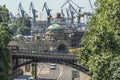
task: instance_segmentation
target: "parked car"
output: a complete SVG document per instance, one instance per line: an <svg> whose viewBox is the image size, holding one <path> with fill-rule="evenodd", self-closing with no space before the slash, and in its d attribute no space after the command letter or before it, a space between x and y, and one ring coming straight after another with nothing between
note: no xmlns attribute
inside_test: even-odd
<svg viewBox="0 0 120 80"><path fill-rule="evenodd" d="M50 69L56 69L56 64L51 64L50 67Z"/></svg>

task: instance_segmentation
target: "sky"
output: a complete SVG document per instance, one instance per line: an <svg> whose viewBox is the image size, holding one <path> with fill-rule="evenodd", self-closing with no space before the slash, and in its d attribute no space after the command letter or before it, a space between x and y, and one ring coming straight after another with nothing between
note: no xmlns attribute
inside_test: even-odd
<svg viewBox="0 0 120 80"><path fill-rule="evenodd" d="M32 1L36 10L38 11L37 14L39 17L39 18L43 19L46 18L46 11L44 10L43 12L42 10L44 3L47 2L47 4L50 9L52 9L51 13L53 17L54 16L55 18L56 13L60 12L61 10L61 8L60 7L67 1L65 0L0 0L0 5L6 5L6 6L9 10L9 11L13 13L13 15L15 15L16 16L18 12L18 6L21 1L21 3L23 8L26 12L27 13L30 15L32 15L32 13L29 13L29 6L31 1ZM91 12L92 11L89 3L89 0L71 0L74 1L78 6L83 7L84 7L82 10L82 12ZM65 9L69 6L67 5L66 4L63 8L65 14ZM93 6L94 8L94 4L95 0L91 0ZM74 4L72 5L76 8L77 8Z"/></svg>

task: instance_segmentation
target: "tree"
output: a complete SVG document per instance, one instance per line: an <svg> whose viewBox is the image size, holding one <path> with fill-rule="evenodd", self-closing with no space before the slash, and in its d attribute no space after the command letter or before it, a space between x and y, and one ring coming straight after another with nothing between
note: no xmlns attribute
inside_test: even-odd
<svg viewBox="0 0 120 80"><path fill-rule="evenodd" d="M7 48L9 42L11 38L11 34L9 30L9 28L6 22L7 22L9 18L8 13L8 11L6 7L4 6L0 6L0 11L3 12L4 12L4 14L0 14L0 80L9 80L10 74L9 76L10 66L10 57L9 50Z"/></svg>
<svg viewBox="0 0 120 80"><path fill-rule="evenodd" d="M24 27L19 27L17 30L18 35L19 34L26 35L30 35L30 28L26 27L28 26L22 26Z"/></svg>
<svg viewBox="0 0 120 80"><path fill-rule="evenodd" d="M9 29L7 25L8 24L1 24L0 29L0 80L8 80L9 79L9 75L10 63L10 59L9 50L7 48L9 42L11 38L11 33L10 35Z"/></svg>
<svg viewBox="0 0 120 80"><path fill-rule="evenodd" d="M120 65L119 63L120 59L120 8L119 3L120 5L120 0L96 0L96 2L95 4L97 8L96 9L96 14L92 16L89 26L89 31L86 31L82 39L82 45L84 45L80 50L79 54L78 55L79 59L79 63L84 65L88 67L92 76L92 80L120 80L120 69L119 71ZM116 71L113 71L114 70Z"/></svg>
<svg viewBox="0 0 120 80"><path fill-rule="evenodd" d="M0 5L0 22L4 22L2 21L7 22L9 20L9 16L8 12L9 12L5 5L3 6Z"/></svg>
<svg viewBox="0 0 120 80"><path fill-rule="evenodd" d="M30 35L31 27L31 23L29 19L25 17L19 17L21 18L17 18L13 20L11 20L9 21L9 25L8 25L10 29L10 30L13 34L14 35L19 34L26 35Z"/></svg>
<svg viewBox="0 0 120 80"><path fill-rule="evenodd" d="M20 34L26 35L30 35L31 27L31 23L29 19L22 17L17 19L16 19L14 23L17 25L17 33Z"/></svg>
<svg viewBox="0 0 120 80"><path fill-rule="evenodd" d="M12 23L8 25L10 30L13 35L17 33L17 25L14 23Z"/></svg>

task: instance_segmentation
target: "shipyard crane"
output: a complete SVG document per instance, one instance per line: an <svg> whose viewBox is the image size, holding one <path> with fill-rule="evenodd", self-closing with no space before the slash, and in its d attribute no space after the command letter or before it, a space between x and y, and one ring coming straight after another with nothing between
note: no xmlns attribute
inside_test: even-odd
<svg viewBox="0 0 120 80"><path fill-rule="evenodd" d="M67 4L69 4L69 9L71 16L71 22L73 25L74 21L74 15L76 12L77 16L77 26L80 27L81 21L81 14L80 16L81 10L83 7L79 7L76 3L71 0L66 0L66 2L60 7L62 8ZM77 5L78 11L72 6L72 5L73 3L76 7ZM71 3L72 3L72 4L71 5Z"/></svg>
<svg viewBox="0 0 120 80"><path fill-rule="evenodd" d="M25 17L25 12L21 4L22 3L19 3L18 8L18 13L20 13L22 17Z"/></svg>
<svg viewBox="0 0 120 80"><path fill-rule="evenodd" d="M71 22L69 23L74 24L74 13L75 15L74 9L71 4L70 6L69 4L69 9L71 16Z"/></svg>
<svg viewBox="0 0 120 80"><path fill-rule="evenodd" d="M47 3L45 2L43 6L42 12L45 8L46 10L47 16L48 24L50 24L50 20L52 16L51 15L50 11L52 10L50 8L49 10Z"/></svg>
<svg viewBox="0 0 120 80"><path fill-rule="evenodd" d="M66 2L60 7L62 8L70 1L72 0L66 0Z"/></svg>
<svg viewBox="0 0 120 80"><path fill-rule="evenodd" d="M66 4L69 4L69 6L68 9L66 9L66 12L67 12L67 18L69 19L69 11L71 16L71 22L70 22L71 24L74 24L74 14L77 13L75 9L70 2L71 0L66 0L66 2L61 6L61 10ZM68 20L69 23L69 20ZM69 10L68 10L69 9Z"/></svg>
<svg viewBox="0 0 120 80"><path fill-rule="evenodd" d="M71 0L69 1L68 2L68 3L77 15L77 27L81 27L80 23L81 25L81 16L80 12L81 14L81 9L85 7L79 7L76 3ZM74 8L70 2L71 1L76 7L77 5L78 11ZM83 15L82 14L82 16L83 16Z"/></svg>
<svg viewBox="0 0 120 80"><path fill-rule="evenodd" d="M66 7L66 10L68 22L69 24L69 11Z"/></svg>
<svg viewBox="0 0 120 80"><path fill-rule="evenodd" d="M66 0L66 1L61 7L61 12L63 17L65 17L64 13L63 12L63 7L71 0ZM66 7L67 18L69 19L69 11Z"/></svg>
<svg viewBox="0 0 120 80"><path fill-rule="evenodd" d="M61 7L62 9L65 5L69 4L69 9L71 16L71 23L74 23L74 16L72 15L77 14L77 27L81 27L81 17L84 17L84 14L88 20L89 18L92 14L94 14L93 6L92 5L91 0L88 0L91 8L92 9L92 13L88 12L86 12L82 14L81 13L81 9L85 7L81 7L76 4L73 0L66 0L66 1ZM74 4L77 8L76 10L73 6ZM68 14L68 13L67 12L67 14Z"/></svg>
<svg viewBox="0 0 120 80"><path fill-rule="evenodd" d="M89 0L90 6L92 10L92 13L94 13L94 10L92 5L91 0Z"/></svg>
<svg viewBox="0 0 120 80"><path fill-rule="evenodd" d="M35 28L36 24L36 19L37 15L36 14L37 10L35 10L35 8L33 4L33 2L30 3L29 12L32 12L33 16L33 25Z"/></svg>
<svg viewBox="0 0 120 80"><path fill-rule="evenodd" d="M61 13L63 18L65 17L65 15L63 11L63 9L61 9Z"/></svg>
<svg viewBox="0 0 120 80"><path fill-rule="evenodd" d="M81 14L81 9L84 7L78 7L77 18L77 26L80 27L81 27L80 23L81 25L81 17L84 17L84 14Z"/></svg>

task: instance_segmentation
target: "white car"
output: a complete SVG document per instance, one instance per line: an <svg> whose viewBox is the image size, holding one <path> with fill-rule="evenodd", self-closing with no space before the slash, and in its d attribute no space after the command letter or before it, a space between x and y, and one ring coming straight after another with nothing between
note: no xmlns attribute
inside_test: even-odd
<svg viewBox="0 0 120 80"><path fill-rule="evenodd" d="M56 69L56 64L51 64L50 67L50 69Z"/></svg>

